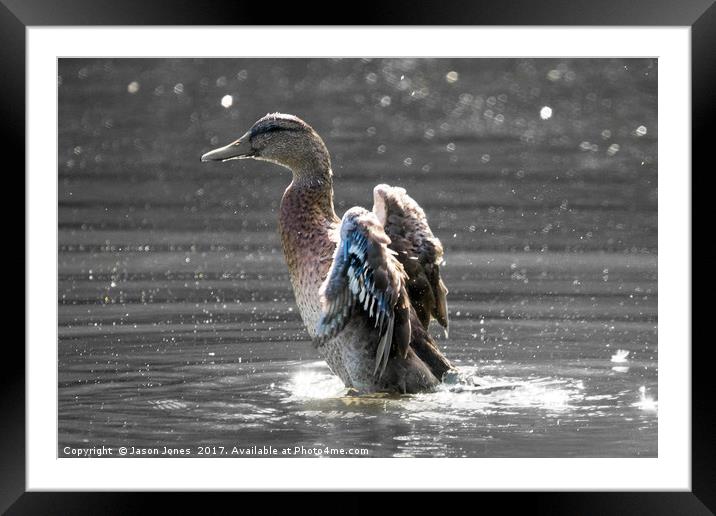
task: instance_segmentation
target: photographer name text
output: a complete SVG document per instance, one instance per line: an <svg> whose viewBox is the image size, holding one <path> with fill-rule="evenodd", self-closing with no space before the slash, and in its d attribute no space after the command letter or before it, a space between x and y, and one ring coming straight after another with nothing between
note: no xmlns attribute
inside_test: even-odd
<svg viewBox="0 0 716 516"><path fill-rule="evenodd" d="M62 448L61 457L81 457L85 458L94 457L158 457L205 456L218 457L223 456L232 457L262 457L269 456L280 457L295 456L300 457L323 456L343 456L347 457L360 456L369 456L369 451L365 448L347 448L326 446L318 447L303 446L277 447L269 445L254 445L244 446L240 445L228 446L206 445L208 446L191 446L187 447L165 446L149 447L129 446L111 447L107 446L89 447L78 447L66 446Z"/></svg>

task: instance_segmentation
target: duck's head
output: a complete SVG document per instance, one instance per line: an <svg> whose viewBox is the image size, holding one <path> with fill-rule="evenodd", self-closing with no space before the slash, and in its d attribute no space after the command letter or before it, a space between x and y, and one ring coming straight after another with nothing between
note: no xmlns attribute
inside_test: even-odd
<svg viewBox="0 0 716 516"><path fill-rule="evenodd" d="M241 137L228 145L210 151L201 156L201 161L224 161L249 158L271 162L289 168L297 175L330 173L330 158L323 140L306 122L293 115L274 113L267 115L260 119Z"/></svg>

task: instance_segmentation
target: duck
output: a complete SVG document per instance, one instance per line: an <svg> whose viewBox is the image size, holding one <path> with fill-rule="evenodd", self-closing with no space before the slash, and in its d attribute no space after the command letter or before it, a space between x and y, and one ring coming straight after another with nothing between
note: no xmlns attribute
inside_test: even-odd
<svg viewBox="0 0 716 516"><path fill-rule="evenodd" d="M283 251L300 316L319 355L350 391L361 394L382 393L412 394L435 390L455 368L442 352L429 331L430 320L436 320L448 335L447 289L440 275L444 252L442 244L429 227L425 212L404 188L380 184L373 188L373 208L351 207L339 219L334 208L333 175L329 151L320 135L303 120L292 114L272 113L261 118L236 141L202 154L201 162L223 162L246 159L266 161L290 170L293 178L283 194L279 209L278 226Z"/></svg>

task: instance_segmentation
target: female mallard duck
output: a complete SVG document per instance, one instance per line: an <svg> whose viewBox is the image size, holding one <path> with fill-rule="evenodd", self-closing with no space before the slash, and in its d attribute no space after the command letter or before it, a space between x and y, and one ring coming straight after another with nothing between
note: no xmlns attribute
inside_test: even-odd
<svg viewBox="0 0 716 516"><path fill-rule="evenodd" d="M412 393L433 389L452 366L439 350L427 330L432 316L447 330L448 321L445 286L440 278L439 267L443 254L441 243L430 230L423 209L401 188L379 185L374 188L374 204L372 212L358 206L348 210L340 221L334 212L332 170L328 151L322 139L309 125L295 116L275 113L259 119L249 131L233 143L204 154L201 161L223 161L246 158L268 161L291 169L294 178L284 193L280 207L279 225L283 249L300 314L310 336L332 371L341 378L347 387L363 392L386 391Z"/></svg>

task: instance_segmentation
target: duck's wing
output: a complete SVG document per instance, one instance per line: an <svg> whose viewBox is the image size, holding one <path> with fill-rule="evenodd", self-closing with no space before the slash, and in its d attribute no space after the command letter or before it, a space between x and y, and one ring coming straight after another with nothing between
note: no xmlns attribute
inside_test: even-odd
<svg viewBox="0 0 716 516"><path fill-rule="evenodd" d="M411 336L410 321L410 303L405 286L407 278L403 267L389 247L390 241L377 217L370 211L357 207L346 212L342 219L340 231L340 238L328 276L319 290L322 312L317 328L316 343L320 346L326 340L333 337L345 327L351 317L358 311L363 312L373 324L379 336L374 373L382 375L392 351L405 357L408 351Z"/></svg>
<svg viewBox="0 0 716 516"><path fill-rule="evenodd" d="M442 325L447 336L448 324L447 289L440 276L440 266L443 262L443 248L441 242L433 234L429 226L423 209L407 194L405 189L382 184L374 187L374 202L373 211L383 225L385 232L392 242L388 246L395 251L409 278L407 288L410 300L423 326L427 329L432 315Z"/></svg>

